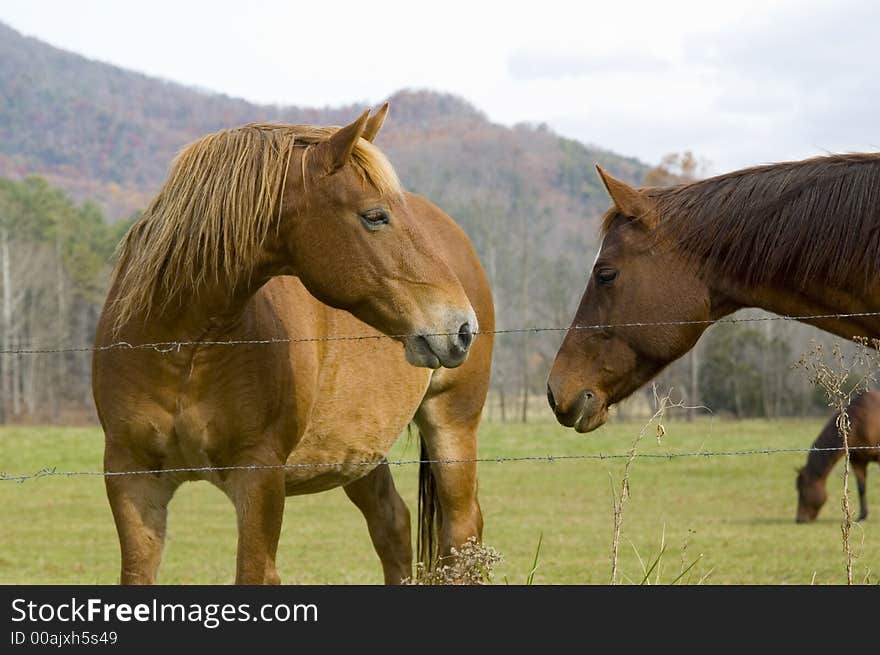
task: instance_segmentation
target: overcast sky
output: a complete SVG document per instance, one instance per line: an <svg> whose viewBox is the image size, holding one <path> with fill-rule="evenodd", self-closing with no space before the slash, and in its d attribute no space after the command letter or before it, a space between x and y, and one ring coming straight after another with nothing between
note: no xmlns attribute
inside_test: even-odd
<svg viewBox="0 0 880 655"><path fill-rule="evenodd" d="M209 2L153 0L139 3L110 0L2 0L0 19L18 30L89 57L175 81L259 102L319 106L355 102L375 103L402 87L430 88L462 95L498 123L545 122L559 133L655 163L664 153L689 149L710 161L712 172L833 151L880 150L880 1L769 1L765 0L629 2L533 0L527 3L438 0L432 2L215 0Z"/></svg>

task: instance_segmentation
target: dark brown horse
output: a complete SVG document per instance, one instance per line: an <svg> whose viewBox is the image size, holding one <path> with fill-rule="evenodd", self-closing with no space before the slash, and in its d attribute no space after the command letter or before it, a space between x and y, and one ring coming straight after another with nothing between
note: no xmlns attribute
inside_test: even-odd
<svg viewBox="0 0 880 655"><path fill-rule="evenodd" d="M603 241L574 321L558 352L548 380L548 399L560 423L582 432L594 430L606 421L609 407L630 394L692 348L709 324L740 308L755 307L790 316L880 313L880 153L830 156L747 169L676 187L635 189L598 170L614 203L601 224ZM843 338L880 337L880 316L817 318L808 322ZM577 326L630 324L643 322L684 322L672 325L581 329Z"/></svg>
<svg viewBox="0 0 880 655"><path fill-rule="evenodd" d="M184 341L195 343L163 352L147 349L98 349L94 355L93 392L105 435L105 471L112 473L149 470L156 474L106 476L106 488L121 544L121 583L154 583L165 537L167 505L180 483L206 479L225 492L237 508L238 532L237 583L278 583L275 560L286 495L312 493L341 486L364 515L389 584L412 574L411 520L383 458L410 420L416 421L427 458L472 460L423 468L424 527L439 515L439 548L445 552L483 531L476 480L476 432L488 386L492 335L473 337L478 325L493 330L493 305L486 278L466 235L449 217L425 199L403 192L389 162L372 142L384 118L384 110L369 120L367 113L345 128L253 125L209 135L184 149L158 196L127 234L97 333L97 344ZM237 345L210 345L226 341L244 341Z"/></svg>
<svg viewBox="0 0 880 655"><path fill-rule="evenodd" d="M829 420L812 445L814 449L808 454L806 465L798 471L796 482L798 494L797 523L813 522L827 499L826 481L834 465L844 456L843 441L837 424L838 418L837 414ZM868 514L866 495L866 484L867 466L871 461L880 462L880 392L869 391L855 398L846 409L850 424L848 446L857 448L850 451L850 462L856 477L860 503L859 521L864 520Z"/></svg>

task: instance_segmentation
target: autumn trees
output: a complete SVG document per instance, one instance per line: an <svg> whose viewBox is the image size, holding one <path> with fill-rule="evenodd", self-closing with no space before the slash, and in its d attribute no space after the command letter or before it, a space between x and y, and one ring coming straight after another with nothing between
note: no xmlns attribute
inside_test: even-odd
<svg viewBox="0 0 880 655"><path fill-rule="evenodd" d="M581 147L551 135L540 135L528 149L519 148L511 132L480 133L433 142L430 165L420 153L425 144L391 147L407 186L430 197L454 216L471 237L490 279L496 304L499 335L496 341L489 415L493 420L528 421L547 411L543 397L548 368L578 302L596 247L596 220L608 200L591 175L590 155ZM95 325L106 291L114 247L131 221L109 223L94 203L79 204L38 177L16 181L0 179L0 350L0 422L29 420L60 421L92 416L90 393L90 352ZM807 326L786 322L721 324L709 329L693 352L661 373L658 385L689 405L705 405L714 411L741 417L802 414L822 410L821 401L792 364L813 338L829 338ZM645 184L676 184L702 175L704 165L688 153L668 157L644 175ZM496 157L496 165L486 166L468 148ZM66 349L65 353L9 354L19 350Z"/></svg>
<svg viewBox="0 0 880 655"><path fill-rule="evenodd" d="M93 202L77 206L62 192L49 186L43 179L32 177L19 182L0 179L0 345L6 354L0 355L0 420L6 422L23 419L62 420L65 413L80 413L90 405L89 382L89 356L87 352L11 355L9 351L82 347L91 345L96 320L105 294L109 261L116 243L126 224L109 225Z"/></svg>

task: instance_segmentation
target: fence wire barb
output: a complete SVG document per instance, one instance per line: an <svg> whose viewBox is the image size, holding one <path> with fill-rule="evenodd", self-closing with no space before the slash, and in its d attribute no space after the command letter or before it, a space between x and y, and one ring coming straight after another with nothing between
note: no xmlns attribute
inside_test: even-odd
<svg viewBox="0 0 880 655"><path fill-rule="evenodd" d="M195 341L191 340L171 341L137 344L122 341L95 346L10 349L0 349L0 355L20 355L89 352L101 352L115 350L151 350L161 353L179 352L183 347L204 346L266 345L375 340L384 339L401 340L409 337L428 336L454 336L458 333L441 332L422 334L416 333L389 335L381 334L359 335L346 335L330 337L297 337L285 338ZM687 320L619 323L614 324L576 325L565 327L537 327L490 330L478 330L473 334L513 334L551 332L567 332L573 330L605 330L610 329L746 323L768 321L805 321L838 318L880 317L880 311L867 312L803 315L783 315L731 318L724 318L716 320Z"/></svg>
<svg viewBox="0 0 880 655"><path fill-rule="evenodd" d="M420 464L440 464L538 462L552 463L558 461L585 460L605 460L628 459L631 455L626 453L596 454L575 454L433 459L409 459L351 462L299 463L277 465L247 465L187 467L125 471L59 471L56 467L43 469L31 474L11 474L0 471L0 481L22 483L26 481L47 477L110 477L134 475L152 475L186 473L201 473L234 471L297 470L315 468L334 468L358 466L402 466ZM845 451L846 447L811 447L805 448L750 449L718 451L697 451L635 454L635 459L654 459L669 460L691 457L709 458L731 456L744 456L837 451ZM848 451L879 450L880 445L850 446Z"/></svg>

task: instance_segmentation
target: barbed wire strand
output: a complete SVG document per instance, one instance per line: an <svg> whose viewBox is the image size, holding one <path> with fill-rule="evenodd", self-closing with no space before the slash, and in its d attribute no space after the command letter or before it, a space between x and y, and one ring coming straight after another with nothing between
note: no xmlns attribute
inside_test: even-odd
<svg viewBox="0 0 880 655"><path fill-rule="evenodd" d="M246 465L186 467L124 471L60 471L55 468L45 468L31 474L11 474L0 471L0 481L23 483L29 480L47 477L70 477L83 476L114 477L118 476L224 472L233 471L296 470L318 468L334 468L366 466L403 466L421 464L442 465L472 463L552 462L578 460L607 460L626 459L630 457L629 453L592 454L576 454L486 457L467 458L378 460L353 462L291 463L275 465ZM669 460L692 457L702 458L838 451L845 451L845 447L811 447L803 448L748 449L718 451L698 451L655 453L640 453L635 455L635 459L654 459ZM864 446L850 446L848 451L880 450L880 444Z"/></svg>
<svg viewBox="0 0 880 655"><path fill-rule="evenodd" d="M177 352L186 347L249 345L267 345L376 340L383 339L403 339L411 337L444 336L454 336L459 333L439 332L431 333L348 335L328 337L304 337L226 340L194 340L170 341L136 344L123 341L98 346L1 349L0 355L21 355L90 352L101 352L115 350L152 350L161 353ZM512 334L554 332L566 332L574 330L606 330L611 329L746 323L768 321L804 321L840 318L880 317L880 311L806 315L782 315L732 318L724 318L716 320L686 320L618 323L613 324L577 325L565 327L536 327L489 330L478 330L473 334Z"/></svg>
<svg viewBox="0 0 880 655"><path fill-rule="evenodd" d="M386 460L380 461L309 463L274 465L246 465L215 467L190 467L128 471L59 471L54 468L45 468L30 474L11 474L0 471L0 481L20 482L50 476L68 477L77 476L113 476L181 473L201 473L240 470L250 470L320 468L336 468L346 466L376 466L380 465L399 466L418 464L493 463L537 461L592 460L606 460L628 458L630 454L578 454L574 455L559 455L428 460ZM0 355L45 354L79 352L97 352L120 349L154 350L161 353L177 351L184 347L197 346L260 345L276 344L374 340L386 338L397 339L415 336L444 336L452 333L433 333L435 334L365 335L326 337L257 339L214 341L173 341L137 344L120 342L99 346L71 348L37 348L0 350ZM853 312L831 314L763 316L704 320L637 322L585 326L516 328L477 332L474 334L498 334L552 332L647 327L699 325L723 323L744 323L764 321L804 321L836 318L875 317L880 316L880 312ZM668 460L685 457L745 456L751 455L846 450L840 448L795 448L638 454L639 458ZM880 446L851 446L849 450L876 449Z"/></svg>

